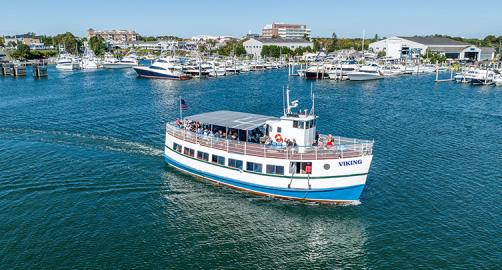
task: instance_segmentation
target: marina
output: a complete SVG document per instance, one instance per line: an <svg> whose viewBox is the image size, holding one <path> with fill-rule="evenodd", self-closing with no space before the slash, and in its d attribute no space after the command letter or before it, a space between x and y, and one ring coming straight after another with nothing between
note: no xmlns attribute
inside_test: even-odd
<svg viewBox="0 0 502 270"><path fill-rule="evenodd" d="M62 4L27 0L21 4L14 1L2 2L4 26L0 31L0 269L14 269L499 269L502 264L500 229L502 221L502 37L501 2L482 0L476 3L423 0L420 4L386 1L321 1L313 13L304 2L253 1L249 3L210 1L73 1Z"/></svg>

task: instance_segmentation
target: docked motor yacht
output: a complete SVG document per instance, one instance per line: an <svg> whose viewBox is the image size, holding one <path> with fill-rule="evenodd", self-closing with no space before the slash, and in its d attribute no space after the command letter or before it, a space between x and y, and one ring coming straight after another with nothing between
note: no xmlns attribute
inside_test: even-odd
<svg viewBox="0 0 502 270"><path fill-rule="evenodd" d="M92 50L86 50L83 57L82 56L81 64L81 68L85 70L90 70L97 69L98 67L98 60Z"/></svg>
<svg viewBox="0 0 502 270"><path fill-rule="evenodd" d="M138 60L136 55L134 54L130 54L120 59L120 60L114 57L110 54L105 57L105 59L103 63L103 68L112 69L130 68L136 66L138 66Z"/></svg>
<svg viewBox="0 0 502 270"><path fill-rule="evenodd" d="M75 70L80 69L80 65L79 61L78 61L69 54L65 53L62 53L58 58L56 66L57 69L64 70Z"/></svg>
<svg viewBox="0 0 502 270"><path fill-rule="evenodd" d="M380 66L379 65L375 63L371 63L371 64L364 65L357 71L351 72L347 74L349 80L354 81L361 81L372 80L380 79L384 78L380 70Z"/></svg>
<svg viewBox="0 0 502 270"><path fill-rule="evenodd" d="M183 72L183 68L180 63L179 60L174 57L164 57L156 60L149 66L134 66L133 68L137 73L139 77L158 79L186 80L192 77Z"/></svg>
<svg viewBox="0 0 502 270"><path fill-rule="evenodd" d="M328 73L328 75L330 79L344 79L347 77L347 73L355 71L357 71L359 67L356 60L346 60L334 65Z"/></svg>

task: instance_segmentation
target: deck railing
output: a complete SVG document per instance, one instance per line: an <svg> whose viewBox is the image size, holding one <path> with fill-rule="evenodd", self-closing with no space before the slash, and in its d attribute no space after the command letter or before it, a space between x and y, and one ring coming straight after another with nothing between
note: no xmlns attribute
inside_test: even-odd
<svg viewBox="0 0 502 270"><path fill-rule="evenodd" d="M248 142L239 141L200 134L168 124L166 126L167 133L172 136L187 142L232 153L259 157L295 160L314 160L333 159L359 157L359 156L372 155L373 141L355 139L340 137L333 137L335 141L333 146L288 147L284 145L277 146ZM324 138L327 136L320 136Z"/></svg>

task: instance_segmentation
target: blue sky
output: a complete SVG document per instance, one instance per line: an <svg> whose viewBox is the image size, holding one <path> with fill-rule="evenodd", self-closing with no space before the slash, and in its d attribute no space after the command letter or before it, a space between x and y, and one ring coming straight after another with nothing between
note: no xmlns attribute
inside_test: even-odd
<svg viewBox="0 0 502 270"><path fill-rule="evenodd" d="M312 30L312 36L330 36L333 31L340 37L361 37L364 28L368 37L378 36L444 34L467 37L483 37L489 34L502 35L502 0L445 0L397 1L380 0L326 1L322 0L306 1L250 0L246 1L236 0L205 1L201 0L171 1L167 0L138 0L132 1L120 0L73 0L69 1L43 0L11 0L0 3L2 23L0 27L0 35L5 35L31 32L50 35L69 31L79 36L84 36L86 29L132 29L143 35L175 35L183 37L189 37L200 34L241 36L250 31L258 33L265 24L273 22L283 22L307 24Z"/></svg>

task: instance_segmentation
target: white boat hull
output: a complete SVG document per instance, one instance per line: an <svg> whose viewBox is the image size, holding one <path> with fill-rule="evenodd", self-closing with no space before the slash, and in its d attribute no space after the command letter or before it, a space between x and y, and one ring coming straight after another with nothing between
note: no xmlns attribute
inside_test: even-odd
<svg viewBox="0 0 502 270"><path fill-rule="evenodd" d="M103 68L110 69L118 69L131 68L138 65L130 63L103 63Z"/></svg>
<svg viewBox="0 0 502 270"><path fill-rule="evenodd" d="M347 74L349 80L354 81L361 81L376 80L381 79L384 77L377 73L353 72L351 73Z"/></svg>

